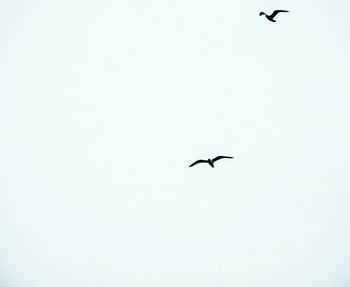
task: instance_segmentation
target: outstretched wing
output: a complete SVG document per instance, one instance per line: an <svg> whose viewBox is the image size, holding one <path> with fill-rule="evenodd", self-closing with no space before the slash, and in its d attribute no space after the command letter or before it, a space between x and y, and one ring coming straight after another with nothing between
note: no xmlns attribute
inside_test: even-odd
<svg viewBox="0 0 350 287"><path fill-rule="evenodd" d="M204 160L198 160L196 161L189 166L190 167L191 167L199 163L208 163L208 161Z"/></svg>
<svg viewBox="0 0 350 287"><path fill-rule="evenodd" d="M283 12L290 12L286 10L276 10L269 16L272 18L274 18L278 13Z"/></svg>
<svg viewBox="0 0 350 287"><path fill-rule="evenodd" d="M213 160L212 158L212 162L214 162L221 159L226 158L232 159L234 157L226 156L219 156L215 157Z"/></svg>

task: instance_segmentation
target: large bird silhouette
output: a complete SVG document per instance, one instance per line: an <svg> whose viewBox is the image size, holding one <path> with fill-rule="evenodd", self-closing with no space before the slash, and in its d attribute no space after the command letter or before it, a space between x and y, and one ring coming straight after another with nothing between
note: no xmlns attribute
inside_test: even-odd
<svg viewBox="0 0 350 287"><path fill-rule="evenodd" d="M274 18L278 13L283 12L290 12L286 10L276 10L270 15L268 15L263 12L260 12L259 16L260 14L260 16L265 15L265 16L268 20L272 22L276 22L276 20L274 20Z"/></svg>
<svg viewBox="0 0 350 287"><path fill-rule="evenodd" d="M234 157L226 156L218 156L213 159L203 160L198 160L191 164L189 167L191 167L199 163L208 163L213 169L214 167L214 162L215 162L221 159L226 158L231 159Z"/></svg>

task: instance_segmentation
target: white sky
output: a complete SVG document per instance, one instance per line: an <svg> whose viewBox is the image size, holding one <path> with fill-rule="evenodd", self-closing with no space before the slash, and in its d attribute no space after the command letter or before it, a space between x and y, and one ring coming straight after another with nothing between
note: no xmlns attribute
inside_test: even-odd
<svg viewBox="0 0 350 287"><path fill-rule="evenodd" d="M350 129L350 82L350 38L349 1L301 1L163 0L84 1L80 0L40 1L2 0L0 7L0 287L99 287L103 286L140 287L290 287L349 287L350 241ZM188 169L193 160L231 154L235 159L218 162L215 169L203 165ZM258 16L260 11L270 13L275 9L288 9L290 13L277 16L277 24Z"/></svg>

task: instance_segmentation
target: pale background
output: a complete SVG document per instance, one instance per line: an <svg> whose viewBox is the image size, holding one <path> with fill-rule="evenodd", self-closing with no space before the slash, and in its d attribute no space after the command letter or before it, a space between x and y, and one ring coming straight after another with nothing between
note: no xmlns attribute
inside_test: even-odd
<svg viewBox="0 0 350 287"><path fill-rule="evenodd" d="M158 0L88 1L79 0L39 1L1 0L0 8L0 287L99 287L103 286L138 287L345 287L350 286L350 128L350 35L349 0L309 1ZM187 165L198 159L230 154L236 159L219 161L214 169L204 165L189 169ZM275 9L286 9L292 12L276 16L277 24L258 16L260 11L270 13Z"/></svg>

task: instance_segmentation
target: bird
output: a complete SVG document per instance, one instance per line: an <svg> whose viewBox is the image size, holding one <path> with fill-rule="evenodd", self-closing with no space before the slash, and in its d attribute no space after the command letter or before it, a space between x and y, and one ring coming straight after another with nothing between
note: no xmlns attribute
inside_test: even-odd
<svg viewBox="0 0 350 287"><path fill-rule="evenodd" d="M268 20L272 22L277 22L274 19L274 18L278 13L283 12L290 12L286 10L276 10L270 15L268 15L263 12L260 12L259 16L260 14L260 16L265 15L265 16Z"/></svg>
<svg viewBox="0 0 350 287"><path fill-rule="evenodd" d="M232 159L234 157L226 156L218 156L212 159L204 160L201 159L196 161L189 166L190 167L191 167L199 163L208 163L213 169L214 167L214 162L224 158Z"/></svg>

